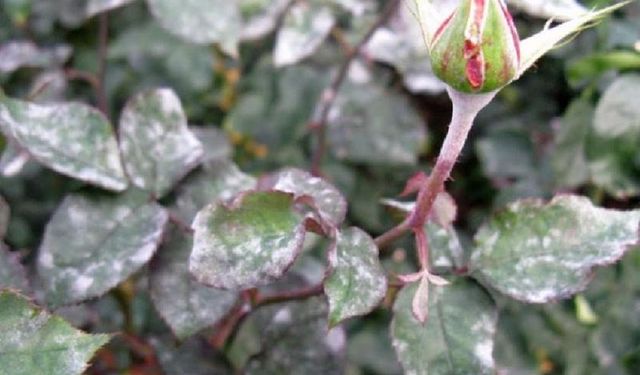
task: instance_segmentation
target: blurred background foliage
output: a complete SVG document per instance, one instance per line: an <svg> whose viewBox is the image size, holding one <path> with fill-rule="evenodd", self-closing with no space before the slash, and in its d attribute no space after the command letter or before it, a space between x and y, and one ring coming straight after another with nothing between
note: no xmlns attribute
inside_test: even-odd
<svg viewBox="0 0 640 375"><path fill-rule="evenodd" d="M116 121L127 98L146 88L165 86L173 88L181 98L191 124L221 129L228 139L216 146L229 153L242 170L256 176L284 166L309 167L315 140L308 125L321 94L345 55L378 16L384 0L301 0L292 5L287 1L241 0L241 15L219 14L220 19L242 18L239 28L219 31L218 43L194 43L182 34L203 30L178 30L142 1L125 2L109 12L105 81L109 115ZM522 79L502 90L495 101L481 113L448 187L458 206L457 226L464 246L490 213L519 198L549 198L558 193L580 193L600 206L637 209L640 195L640 3L634 2L538 62ZM322 166L323 173L345 193L349 203L348 221L376 235L391 226L395 220L379 201L397 196L411 175L432 165L447 128L451 107L441 84L432 76L417 21L404 5L389 23L376 32L362 55L355 59L328 119L329 152ZM576 298L542 306L521 304L495 295L501 310L495 356L503 374L637 374L640 369L640 254L635 250L614 266L596 271L590 287ZM7 95L42 102L75 101L98 103L91 86L76 73L100 70L98 47L99 17L87 15L89 0L3 0L0 6L0 86ZM167 374L217 373L230 364L244 364L263 335L268 312L247 321L222 355L194 338L177 349L150 302L144 273L98 300L58 311L76 325L95 333L127 329L151 341ZM40 243L46 222L67 192L86 188L80 183L29 161L15 176L11 173L21 155L0 137L1 159L0 193L12 211L7 224L0 215L0 228L7 226L5 242L28 265ZM401 374L387 335L390 313L386 305L366 318L347 322L346 370L350 374ZM542 29L547 17L563 18L581 9L574 1L513 1L512 8L521 37ZM90 373L143 373L144 365L134 339L118 336L98 356ZM411 269L414 257L410 241L385 255L384 264L391 270ZM313 253L298 270L302 276L317 270L324 256ZM318 335L317 328L300 325L298 335ZM610 1L584 1L583 7L605 6ZM536 3L555 3L542 13ZM220 367L210 360L213 356L223 358ZM299 315L310 314L302 304Z"/></svg>

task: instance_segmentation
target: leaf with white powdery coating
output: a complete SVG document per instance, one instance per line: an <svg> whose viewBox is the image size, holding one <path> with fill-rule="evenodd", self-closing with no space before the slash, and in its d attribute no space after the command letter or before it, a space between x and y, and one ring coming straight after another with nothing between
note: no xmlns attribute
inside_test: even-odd
<svg viewBox="0 0 640 375"><path fill-rule="evenodd" d="M329 34L336 21L330 9L321 2L309 1L311 2L298 2L293 5L285 17L283 23L277 34L274 55L274 66L282 66L294 64L313 54Z"/></svg>
<svg viewBox="0 0 640 375"><path fill-rule="evenodd" d="M122 167L118 147L112 127L102 113L84 104L78 103L64 103L52 105L38 105L23 101L11 99L0 94L0 129L40 162L58 172L114 191L124 191L129 184Z"/></svg>
<svg viewBox="0 0 640 375"><path fill-rule="evenodd" d="M86 16L91 17L97 14L111 10L125 5L135 0L88 0L86 7Z"/></svg>
<svg viewBox="0 0 640 375"><path fill-rule="evenodd" d="M124 195L116 196L91 197L82 195L72 195L67 197L56 211L46 228L38 259L38 273L46 288L47 301L55 306L78 302L87 299L100 296L127 278L147 263L155 252L161 240L168 217L166 210L156 203L149 203L147 195L138 191L130 191Z"/></svg>
<svg viewBox="0 0 640 375"><path fill-rule="evenodd" d="M160 248L150 267L150 291L153 302L162 317L172 329L177 338L182 340L208 326L215 324L226 315L236 302L239 293L208 287L197 283L190 274L188 268L188 262L192 247L192 238L175 228L171 233L169 240Z"/></svg>
<svg viewBox="0 0 640 375"><path fill-rule="evenodd" d="M210 204L199 212L194 220L194 245L190 260L189 269L199 282L212 286L228 289L247 289L267 284L280 277L295 260L303 245L305 234L304 219L294 209L294 198L289 194L278 192L250 192L240 197L228 207L221 203Z"/></svg>
<svg viewBox="0 0 640 375"><path fill-rule="evenodd" d="M8 204L2 196L0 196L0 240L3 239L7 232L8 227L10 218L10 214L11 210Z"/></svg>
<svg viewBox="0 0 640 375"><path fill-rule="evenodd" d="M87 363L98 349L107 343L111 337L103 334L90 335L76 329L59 317L51 315L34 305L21 296L9 291L1 291L0 296L0 367L5 374L18 375L79 375L86 369Z"/></svg>
<svg viewBox="0 0 640 375"><path fill-rule="evenodd" d="M337 188L322 178L316 177L305 171L293 168L287 168L271 176L260 184L271 189L294 194L297 197L308 196L313 199L313 204L323 219L328 221L335 226L339 226L344 221L347 208L347 203L345 199Z"/></svg>
<svg viewBox="0 0 640 375"><path fill-rule="evenodd" d="M184 0L177 2L173 0L147 0L149 10L162 26L171 33L193 43L204 44L216 42L226 51L234 54L237 49L238 37L241 31L242 23L238 1L220 0Z"/></svg>
<svg viewBox="0 0 640 375"><path fill-rule="evenodd" d="M25 270L23 266L20 262L17 253L11 253L4 243L0 242L0 289L7 288L23 292L29 292L29 284Z"/></svg>
<svg viewBox="0 0 640 375"><path fill-rule="evenodd" d="M350 228L338 233L335 244L330 251L329 260L331 273L324 283L324 289L329 301L329 325L334 326L348 318L369 313L381 302L387 292L387 281L386 276L378 258L378 249L369 235L357 228Z"/></svg>
<svg viewBox="0 0 640 375"><path fill-rule="evenodd" d="M180 100L171 89L156 89L136 95L127 104L122 113L119 132L125 168L133 184L140 188L154 193L157 197L161 197L170 191L177 182L199 163L203 154L202 145L195 136L188 128L187 121Z"/></svg>
<svg viewBox="0 0 640 375"><path fill-rule="evenodd" d="M638 165L640 134L640 107L637 103L637 99L640 95L640 74L626 74L617 78L607 89L598 103L593 120L593 130L587 146L587 154L590 173L594 183L603 188L609 193L619 198L625 198L640 195L640 169Z"/></svg>
<svg viewBox="0 0 640 375"><path fill-rule="evenodd" d="M586 198L574 196L559 196L547 204L534 200L516 202L498 214L476 234L475 241L477 247L471 258L472 275L508 296L531 303L543 303L570 296L584 289L589 281L594 267L613 263L622 257L629 248L638 243L638 230L640 222L640 210L624 212L596 207Z"/></svg>
<svg viewBox="0 0 640 375"><path fill-rule="evenodd" d="M497 310L493 301L486 291L473 282L459 279L446 286L440 287L430 284L428 307L429 315L424 326L412 314L412 301L418 287L415 283L404 287L399 294L393 308L394 315L391 326L391 334L393 345L400 361L407 375L494 374L494 362L492 354L497 321Z"/></svg>
<svg viewBox="0 0 640 375"><path fill-rule="evenodd" d="M174 207L176 213L186 222L191 223L198 212L207 205L217 201L227 201L241 192L250 190L256 187L256 179L246 174L239 170L235 164L229 161L224 161L208 165L207 167L197 171L186 178L184 182L180 184L177 190L177 197Z"/></svg>

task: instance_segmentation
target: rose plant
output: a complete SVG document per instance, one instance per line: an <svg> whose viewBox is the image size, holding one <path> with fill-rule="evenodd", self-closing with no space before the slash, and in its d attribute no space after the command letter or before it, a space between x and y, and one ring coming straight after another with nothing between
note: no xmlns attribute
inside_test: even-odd
<svg viewBox="0 0 640 375"><path fill-rule="evenodd" d="M608 301L637 303L637 252L640 211L632 203L640 194L635 140L640 139L640 112L628 99L639 93L640 81L632 72L604 85L605 70L620 72L640 68L636 40L623 51L604 51L586 57L559 49L570 38L619 11L619 19L633 18L640 10L628 0L591 11L575 2L509 2L522 11L513 16L504 0L275 0L145 0L14 0L1 4L0 22L11 26L0 31L0 173L0 244L0 372L10 374L217 374L238 373L281 374L386 373L430 374L559 373L555 365L577 373L632 373L638 362L635 319L622 319L634 335L607 348L608 333L620 320L605 320ZM555 137L551 166L561 171L553 188L545 188L536 157L549 148L547 142L532 143L533 129L493 128L476 144L485 177L459 159L475 122L483 123L484 108L493 122L518 94L546 80L524 74L548 52L572 57L565 73L583 93L570 106ZM451 102L451 117L432 169L424 119L406 99L426 100L430 120L445 91ZM577 349L559 360L544 328L549 320ZM470 201L487 181L509 203L476 207ZM540 31L521 40L520 24L536 29L538 17L553 18ZM468 175L446 187L458 162ZM589 103L602 85L608 87L594 110ZM621 292L603 289L616 280L625 282ZM526 96L551 101L551 96L528 91ZM594 354L580 347L588 335ZM586 289L601 266L606 273ZM520 320L531 324L530 330L517 328ZM95 32L97 47L86 38ZM540 60L539 71L553 60ZM540 112L536 121L550 123ZM519 110L512 121L526 118Z"/></svg>

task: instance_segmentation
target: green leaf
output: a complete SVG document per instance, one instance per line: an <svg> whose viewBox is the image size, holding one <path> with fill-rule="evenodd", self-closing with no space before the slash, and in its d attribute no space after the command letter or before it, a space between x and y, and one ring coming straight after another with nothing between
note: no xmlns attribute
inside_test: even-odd
<svg viewBox="0 0 640 375"><path fill-rule="evenodd" d="M520 129L506 128L499 128L490 130L488 135L476 142L476 151L481 162L485 174L490 177L495 178L523 178L533 175L537 172L537 167L534 158L534 146L528 133Z"/></svg>
<svg viewBox="0 0 640 375"><path fill-rule="evenodd" d="M178 339L184 339L211 325L215 324L226 315L236 302L238 296L236 292L219 290L199 284L194 280L189 272L188 263L192 247L192 237L180 232L177 228L171 231L169 239L162 245L151 264L150 280L150 293L157 310L170 327Z"/></svg>
<svg viewBox="0 0 640 375"><path fill-rule="evenodd" d="M169 87L173 88L182 96L200 94L204 91L210 92L214 74L212 67L215 63L215 59L210 48L202 45L195 45L181 39L166 31L154 22L150 20L137 23L118 34L109 46L108 55L110 60L126 59L134 75L144 81L139 83L142 87L156 85L158 81Z"/></svg>
<svg viewBox="0 0 640 375"><path fill-rule="evenodd" d="M202 337L195 337L182 343L175 343L170 340L164 340L154 337L149 340L155 351L165 375L224 375L233 373L232 369L225 363L223 356L213 350L210 345Z"/></svg>
<svg viewBox="0 0 640 375"><path fill-rule="evenodd" d="M376 84L360 84L346 83L336 98L334 109L334 116L330 116L328 135L332 152L340 159L361 163L377 165L411 165L415 164L426 140L426 133L424 122L403 97L391 93Z"/></svg>
<svg viewBox="0 0 640 375"><path fill-rule="evenodd" d="M241 192L253 189L256 185L256 179L240 171L236 165L228 161L214 163L201 170L197 171L185 179L185 180L177 189L178 194L175 204L176 211L185 222L191 222L196 214L208 204L219 201L227 201L234 197Z"/></svg>
<svg viewBox="0 0 640 375"><path fill-rule="evenodd" d="M505 210L495 215L489 223L480 229L475 238L477 248L472 256L471 267L474 276L508 296L527 302L542 303L570 296L585 288L590 279L593 267L610 264L618 260L630 247L638 242L638 229L640 221L640 210L625 212L594 207L587 198L572 196L559 196L547 204L536 200L522 201L512 204Z"/></svg>
<svg viewBox="0 0 640 375"><path fill-rule="evenodd" d="M335 326L347 318L369 313L380 303L386 294L387 288L387 282L385 273L378 259L378 249L370 236L360 229L356 228L350 228L338 233L336 240L330 251L329 259L330 271L328 278L324 281L324 289L329 301L329 326Z"/></svg>
<svg viewBox="0 0 640 375"><path fill-rule="evenodd" d="M0 45L0 73L11 73L23 67L36 68L46 68L63 65L68 60L72 53L72 49L69 45L63 44L56 45L49 47L39 47L33 43L28 41L12 41Z"/></svg>
<svg viewBox="0 0 640 375"><path fill-rule="evenodd" d="M210 166L232 159L233 153L233 146L225 134L218 128L211 126L207 126L205 127L190 127L190 130L202 144L203 150L202 164Z"/></svg>
<svg viewBox="0 0 640 375"><path fill-rule="evenodd" d="M624 70L640 69L640 54L632 51L619 50L606 52L597 53L571 60L567 63L566 72L567 79L572 87L580 87L584 81L598 79L603 73L611 70L615 70L619 71Z"/></svg>
<svg viewBox="0 0 640 375"><path fill-rule="evenodd" d="M133 2L135 0L88 0L86 7L86 15L88 18L100 13L114 9L120 7L129 3Z"/></svg>
<svg viewBox="0 0 640 375"><path fill-rule="evenodd" d="M276 42L274 54L274 62L275 66L282 66L294 64L313 54L320 46L329 34L336 22L330 8L321 2L317 1L309 1L305 2L296 2L289 10L284 19L282 27L280 28L276 37Z"/></svg>
<svg viewBox="0 0 640 375"><path fill-rule="evenodd" d="M171 190L175 184L200 162L203 152L202 145L187 127L187 120L180 101L176 94L170 89L156 89L136 95L126 105L121 116L119 132L125 168L133 184L142 189L152 192L158 198L163 196Z"/></svg>
<svg viewBox="0 0 640 375"><path fill-rule="evenodd" d="M293 302L274 306L263 314L259 334L262 350L250 359L243 373L250 375L309 374L337 375L344 374L343 362L346 339L344 332L339 326L327 332L327 323L326 319L327 309L326 305L321 298L315 297L305 301Z"/></svg>
<svg viewBox="0 0 640 375"><path fill-rule="evenodd" d="M201 44L217 42L224 50L234 54L237 49L238 37L241 30L242 22L237 1L219 0L186 0L178 2L171 0L147 0L149 10L161 25L170 32L190 42Z"/></svg>
<svg viewBox="0 0 640 375"><path fill-rule="evenodd" d="M228 207L221 203L210 204L200 211L194 220L194 245L189 267L192 274L202 283L216 287L228 289L245 289L267 284L282 276L296 258L302 247L305 235L305 226L300 214L294 210L294 200L291 195L278 192L252 192L241 196Z"/></svg>
<svg viewBox="0 0 640 375"><path fill-rule="evenodd" d="M397 13L389 24L377 30L366 46L367 53L375 60L389 64L396 68L403 78L404 84L411 93L418 93L439 94L445 91L446 85L436 77L432 70L428 51L422 34L422 30L411 9L412 3L408 1L406 6L401 6Z"/></svg>
<svg viewBox="0 0 640 375"><path fill-rule="evenodd" d="M25 270L16 253L13 253L0 241L0 289L6 288L27 293L30 289L29 284Z"/></svg>
<svg viewBox="0 0 640 375"><path fill-rule="evenodd" d="M114 197L110 196L92 197L79 194L68 196L58 208L47 225L38 258L38 272L46 289L47 301L55 306L78 302L87 299L100 296L130 276L148 262L156 250L161 240L168 217L167 211L156 203L149 203L146 195L137 191L131 191L123 195Z"/></svg>
<svg viewBox="0 0 640 375"><path fill-rule="evenodd" d="M251 75L247 76L244 82L247 88L245 93L239 98L237 103L225 120L225 127L233 132L240 133L259 143L267 146L271 154L282 153L304 137L308 132L304 126L308 121L314 109L316 103L326 83L325 76L307 66L294 66L276 70L267 60L263 59ZM291 165L291 160L287 157L286 163Z"/></svg>
<svg viewBox="0 0 640 375"><path fill-rule="evenodd" d="M495 374L492 354L497 321L497 309L491 298L483 289L472 282L459 279L446 286L440 287L429 284L429 315L425 326L417 321L412 312L412 301L418 287L415 283L404 287L399 294L393 308L394 317L391 326L391 336L396 353L407 374L444 374Z"/></svg>
<svg viewBox="0 0 640 375"><path fill-rule="evenodd" d="M586 143L590 133L594 110L591 104L586 99L576 99L569 107L563 116L555 134L554 151L552 154L552 165L555 173L555 177L557 184L564 187L575 188L587 182L590 176L586 152Z"/></svg>
<svg viewBox="0 0 640 375"><path fill-rule="evenodd" d="M294 194L295 198L307 196L313 198L313 205L318 211L322 219L329 222L334 226L338 226L344 221L347 208L347 203L345 199L337 188L321 178L315 177L303 170L292 168L287 168L260 182L262 188L275 190Z"/></svg>
<svg viewBox="0 0 640 375"><path fill-rule="evenodd" d="M0 158L0 173L5 177L12 177L19 174L30 159L29 153L24 150L13 140L9 137L6 137L6 142L5 147Z"/></svg>
<svg viewBox="0 0 640 375"><path fill-rule="evenodd" d="M9 224L10 216L10 206L1 195L0 197L0 241L6 235Z"/></svg>
<svg viewBox="0 0 640 375"><path fill-rule="evenodd" d="M276 27L279 19L290 3L290 0L239 0L240 8L244 23L242 29L241 39L250 41L262 38L273 31Z"/></svg>
<svg viewBox="0 0 640 375"><path fill-rule="evenodd" d="M640 195L640 171L638 145L640 141L640 108L637 104L636 98L640 97L640 74L629 74L620 77L613 82L606 91L597 105L594 120L594 130L588 146L588 155L590 169L594 183L602 187L611 194L619 198Z"/></svg>
<svg viewBox="0 0 640 375"><path fill-rule="evenodd" d="M102 334L90 335L76 329L60 318L49 314L41 309L33 305L21 296L8 291L0 291L0 367L4 374L17 375L81 375L95 352L109 341L110 336Z"/></svg>
<svg viewBox="0 0 640 375"><path fill-rule="evenodd" d="M56 171L110 190L121 191L126 189L128 182L121 165L118 147L113 130L104 115L95 109L81 103L67 103L48 105L39 105L6 97L0 95L0 129L40 162Z"/></svg>

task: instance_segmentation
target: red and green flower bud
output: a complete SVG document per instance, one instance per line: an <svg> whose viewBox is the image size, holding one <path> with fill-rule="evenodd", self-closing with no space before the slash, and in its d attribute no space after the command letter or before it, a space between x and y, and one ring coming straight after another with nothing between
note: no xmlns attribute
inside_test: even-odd
<svg viewBox="0 0 640 375"><path fill-rule="evenodd" d="M448 85L461 92L470 93L482 93L497 90L510 82L517 76L520 60L520 40L510 14L503 0L461 0L460 5L442 24L437 30L432 40L430 53L435 74Z"/></svg>

